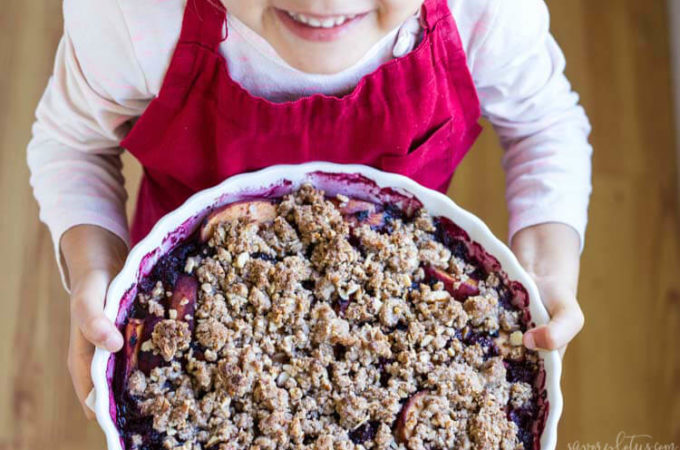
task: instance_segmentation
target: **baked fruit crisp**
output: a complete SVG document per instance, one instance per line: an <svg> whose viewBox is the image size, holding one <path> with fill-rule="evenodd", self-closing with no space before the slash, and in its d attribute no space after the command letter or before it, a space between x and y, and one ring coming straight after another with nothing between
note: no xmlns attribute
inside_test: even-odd
<svg viewBox="0 0 680 450"><path fill-rule="evenodd" d="M307 184L295 192L278 199L261 199L229 205L211 214L194 237L174 247L139 284L137 297L123 326L127 345L116 357L113 381L117 423L126 449L230 450L235 449L537 449L547 411L543 366L538 354L523 347L520 340L530 321L526 291L519 283L508 280L499 263L447 218L432 218L423 210L405 212L392 204L381 205L341 196L331 198Z"/></svg>

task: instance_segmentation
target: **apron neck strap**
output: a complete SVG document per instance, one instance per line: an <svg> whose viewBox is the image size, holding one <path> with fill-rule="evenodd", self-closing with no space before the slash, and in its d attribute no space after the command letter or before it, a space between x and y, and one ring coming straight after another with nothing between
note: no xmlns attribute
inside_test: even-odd
<svg viewBox="0 0 680 450"><path fill-rule="evenodd" d="M452 14L448 6L447 0L425 0L422 9L422 23L426 29L431 30L437 22L446 18L450 18Z"/></svg>
<svg viewBox="0 0 680 450"><path fill-rule="evenodd" d="M226 10L220 0L187 0L184 15L182 29L180 37L180 42L187 43L198 43L213 50L217 50L221 42L226 39Z"/></svg>

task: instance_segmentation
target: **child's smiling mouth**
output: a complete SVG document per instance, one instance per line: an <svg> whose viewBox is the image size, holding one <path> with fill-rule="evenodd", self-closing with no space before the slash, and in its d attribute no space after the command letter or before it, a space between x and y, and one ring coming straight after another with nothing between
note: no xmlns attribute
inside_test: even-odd
<svg viewBox="0 0 680 450"><path fill-rule="evenodd" d="M277 8L276 11L278 17L285 26L297 36L307 40L316 41L331 41L339 38L347 32L351 27L359 22L369 14L367 12L351 14L325 15L316 15L296 12Z"/></svg>
<svg viewBox="0 0 680 450"><path fill-rule="evenodd" d="M342 15L321 17L287 11L284 11L292 18L296 21L314 28L333 28L341 25L348 21L357 17L357 14L349 15Z"/></svg>

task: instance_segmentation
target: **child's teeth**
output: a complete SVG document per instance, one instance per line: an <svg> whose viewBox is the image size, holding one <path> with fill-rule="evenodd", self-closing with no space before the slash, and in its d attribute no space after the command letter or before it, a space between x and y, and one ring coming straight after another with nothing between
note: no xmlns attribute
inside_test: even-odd
<svg viewBox="0 0 680 450"><path fill-rule="evenodd" d="M335 19L331 18L328 18L321 21L321 26L325 28L332 28L334 25L335 27Z"/></svg>
<svg viewBox="0 0 680 450"><path fill-rule="evenodd" d="M291 12L287 12L289 16L295 20L296 21L307 24L309 22L308 21L307 17L303 16L303 15Z"/></svg>
<svg viewBox="0 0 680 450"><path fill-rule="evenodd" d="M355 15L349 16L343 16L345 15L331 17L322 19L318 19L313 17L306 16L302 14L287 11L288 15L296 21L307 25L311 27L320 28L330 28L341 25L347 21L355 18Z"/></svg>

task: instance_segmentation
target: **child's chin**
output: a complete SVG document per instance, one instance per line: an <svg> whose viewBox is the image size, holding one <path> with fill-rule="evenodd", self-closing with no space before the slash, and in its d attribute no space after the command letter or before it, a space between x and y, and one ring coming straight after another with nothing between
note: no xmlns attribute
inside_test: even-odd
<svg viewBox="0 0 680 450"><path fill-rule="evenodd" d="M286 45L276 49L280 56L292 67L303 72L315 74L335 74L350 68L361 60L371 48L371 42L358 42L348 36L344 39L332 42L307 42L297 38L290 41Z"/></svg>
<svg viewBox="0 0 680 450"><path fill-rule="evenodd" d="M287 61L291 66L298 70L306 73L319 74L336 74L353 66L362 57L353 58L349 58L348 55L329 55L328 52L305 52L304 57L296 58Z"/></svg>

